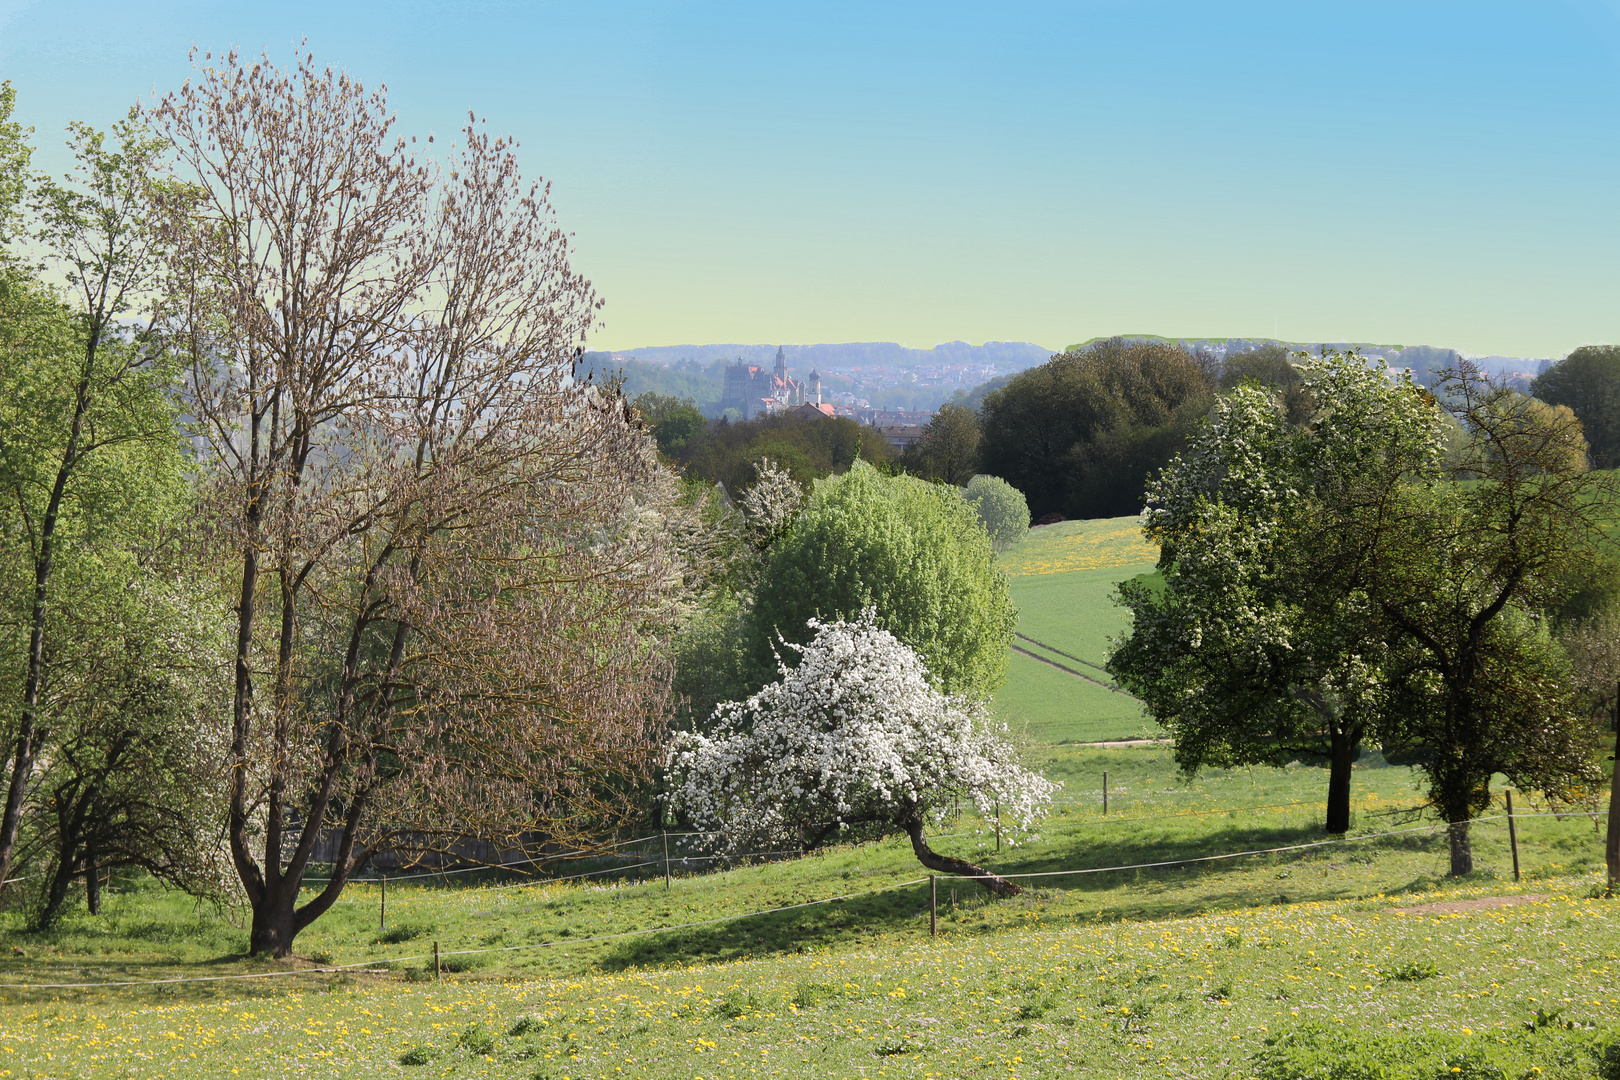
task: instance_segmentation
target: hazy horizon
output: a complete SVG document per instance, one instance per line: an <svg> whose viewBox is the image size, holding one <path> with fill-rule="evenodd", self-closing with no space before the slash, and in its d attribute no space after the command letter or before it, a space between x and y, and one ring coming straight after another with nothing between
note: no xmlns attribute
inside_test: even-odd
<svg viewBox="0 0 1620 1080"><path fill-rule="evenodd" d="M963 5L444 2L243 5L187 0L138 5L0 0L0 74L18 87L18 119L35 126L36 165L61 172L60 129L69 118L109 126L137 99L178 87L188 74L187 47L263 49L283 65L304 36L320 62L347 68L369 86L386 82L403 132L454 134L470 109L520 140L526 172L548 178L562 227L575 235L577 263L608 301L589 347L622 352L650 341L1044 341L1053 348L1134 327L1166 336L1206 336L1434 344L1478 355L1561 356L1580 344L1613 341L1620 282L1620 107L1620 8L1611 2L1351 4L1039 3L992 9Z"/></svg>

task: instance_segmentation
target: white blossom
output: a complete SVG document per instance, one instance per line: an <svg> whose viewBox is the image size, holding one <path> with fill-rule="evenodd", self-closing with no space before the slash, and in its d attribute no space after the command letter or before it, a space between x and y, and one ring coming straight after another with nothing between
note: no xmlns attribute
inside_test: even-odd
<svg viewBox="0 0 1620 1080"><path fill-rule="evenodd" d="M940 693L929 686L925 664L913 650L876 625L873 608L852 622L810 622L815 637L806 647L782 643L801 655L792 669L778 659L781 678L745 701L719 705L712 732L678 734L668 757L672 808L687 814L699 828L721 832L732 851L763 843L808 847L831 835L881 836L913 818L945 819L963 799L972 802L987 819L999 814L1005 840L1016 841L1047 810L1056 785L1022 767L1004 732L981 702Z"/></svg>

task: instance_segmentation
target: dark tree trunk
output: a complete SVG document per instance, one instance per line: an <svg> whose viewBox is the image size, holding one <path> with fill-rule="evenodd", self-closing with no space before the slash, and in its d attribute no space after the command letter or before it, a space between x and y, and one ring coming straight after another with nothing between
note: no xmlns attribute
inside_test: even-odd
<svg viewBox="0 0 1620 1080"><path fill-rule="evenodd" d="M73 861L71 857L59 861L48 885L45 897L34 922L36 929L49 930L55 925L75 876Z"/></svg>
<svg viewBox="0 0 1620 1080"><path fill-rule="evenodd" d="M1473 872L1473 863L1470 838L1470 821L1465 817L1461 820L1451 821L1448 825L1448 833L1450 852L1450 875L1456 877L1466 876Z"/></svg>
<svg viewBox="0 0 1620 1080"><path fill-rule="evenodd" d="M1359 747L1359 731L1342 733L1335 730L1331 735L1330 769L1326 811L1326 832L1337 835L1347 833L1350 827L1352 769Z"/></svg>
<svg viewBox="0 0 1620 1080"><path fill-rule="evenodd" d="M93 324L75 393L74 410L67 438L37 539L34 557L35 580L30 625L30 641L15 750L4 807L0 814L0 893L4 892L20 830L23 803L41 744L45 741L46 733L38 721L40 695L45 673L44 637L55 550L55 535L67 486L77 466L85 418L90 404L91 384L99 339L99 318Z"/></svg>
<svg viewBox="0 0 1620 1080"><path fill-rule="evenodd" d="M87 841L85 860L86 901L89 914L96 915L100 914L101 902L100 864L94 841Z"/></svg>
<svg viewBox="0 0 1620 1080"><path fill-rule="evenodd" d="M1021 886L973 864L957 858L938 854L929 847L923 835L923 821L921 815L913 814L904 821L903 825L911 840L914 852L920 863L927 868L943 873L972 878L995 895L1005 897L1016 895L1023 891Z"/></svg>

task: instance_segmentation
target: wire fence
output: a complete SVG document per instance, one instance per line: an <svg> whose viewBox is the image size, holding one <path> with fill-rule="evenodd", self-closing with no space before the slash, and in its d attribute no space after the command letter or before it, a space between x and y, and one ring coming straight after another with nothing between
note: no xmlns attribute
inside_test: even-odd
<svg viewBox="0 0 1620 1080"><path fill-rule="evenodd" d="M861 891L691 921L610 933L512 945L434 951L371 959L350 964L209 976L180 976L160 979L62 982L21 982L0 984L0 990L32 991L70 989L104 989L367 972L382 974L395 970L395 965L433 958L436 966L442 958L574 947L588 943L634 938L717 925L874 896L930 882L930 876L915 877ZM1436 833L1449 827L1443 822L1325 840L1172 859L1093 867L987 875L949 875L950 880L971 881L993 877L1011 881L1160 869L1334 847L1423 832ZM1472 824L1507 820L1509 815L1499 814L1474 818ZM1555 813L1512 814L1512 819L1568 816ZM495 890L550 882L526 882L490 887Z"/></svg>

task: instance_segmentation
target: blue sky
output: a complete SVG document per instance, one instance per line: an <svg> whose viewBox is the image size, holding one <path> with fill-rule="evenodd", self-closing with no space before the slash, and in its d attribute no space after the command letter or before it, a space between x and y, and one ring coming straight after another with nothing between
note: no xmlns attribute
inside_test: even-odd
<svg viewBox="0 0 1620 1080"><path fill-rule="evenodd" d="M1620 339L1620 3L1221 3L1119 2L1032 4L453 2L224 4L193 0L124 3L0 0L0 75L17 85L19 118L35 126L40 165L62 167L56 134L72 118L108 124L136 98L175 87L188 75L187 47L267 49L283 63L304 36L319 59L386 85L405 131L452 133L470 108L521 140L526 171L552 180L554 205L607 304L592 345L609 348L692 342L1031 340L1054 348L1102 334L1237 335L1449 345L1477 353L1560 355L1579 344Z"/></svg>

